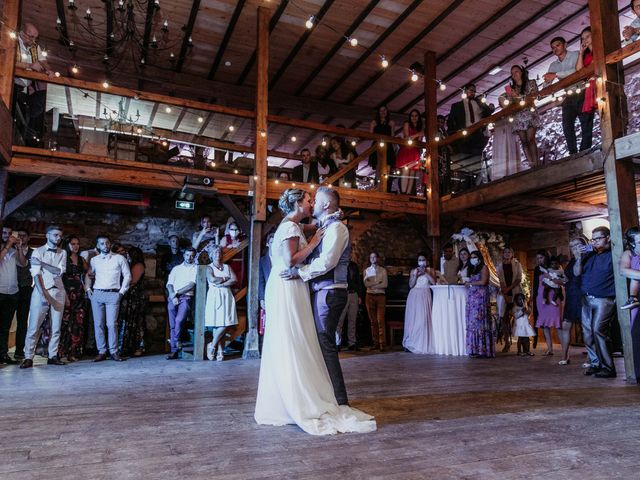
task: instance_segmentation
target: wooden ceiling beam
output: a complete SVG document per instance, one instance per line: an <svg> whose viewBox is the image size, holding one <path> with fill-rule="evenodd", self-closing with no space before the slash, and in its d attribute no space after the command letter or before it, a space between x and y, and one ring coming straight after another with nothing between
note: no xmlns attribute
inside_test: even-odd
<svg viewBox="0 0 640 480"><path fill-rule="evenodd" d="M346 72L327 89L321 97L322 100L326 100L333 93L368 59L370 55L377 51L379 47L404 21L407 17L413 13L418 6L422 4L424 0L414 0L402 13L358 59Z"/></svg>
<svg viewBox="0 0 640 480"><path fill-rule="evenodd" d="M269 90L273 89L286 70L293 62L295 58L313 32L317 29L323 18L333 4L335 0L325 0L323 5L314 17L314 27L310 29L306 29L300 38L269 82Z"/></svg>
<svg viewBox="0 0 640 480"><path fill-rule="evenodd" d="M464 0L455 0L416 36L396 54L393 57L390 63L392 67L395 65L421 41L431 32L443 22L460 6L464 3ZM381 69L367 80L356 92L349 97L347 103L352 103L365 92L379 79L383 76L385 72L391 70L391 68Z"/></svg>
<svg viewBox="0 0 640 480"><path fill-rule="evenodd" d="M568 225L545 218L490 212L470 209L453 213L454 217L465 222L465 224L482 224L522 229L520 228L548 231L568 231Z"/></svg>
<svg viewBox="0 0 640 480"><path fill-rule="evenodd" d="M603 156L600 151L594 153L555 162L543 168L523 172L482 186L467 192L454 196L449 195L441 199L442 214L452 213L507 199L513 196L519 196L529 192L553 186L602 169L603 165Z"/></svg>
<svg viewBox="0 0 640 480"><path fill-rule="evenodd" d="M180 51L176 65L176 72L181 72L188 51L191 47L189 43L189 39L192 34L193 30L200 6L200 0L193 0L189 18L187 25L183 28L184 32L184 36ZM153 3L150 0L149 3Z"/></svg>
<svg viewBox="0 0 640 480"><path fill-rule="evenodd" d="M148 59L148 51L151 38L151 33L156 6L154 2L150 0L148 0L144 27L143 40L140 60L143 61L145 66ZM110 35L109 35L113 30L113 2L105 2L107 13L107 55L111 56L108 51L112 49ZM138 82L138 89L142 90L145 82L141 79Z"/></svg>
<svg viewBox="0 0 640 480"><path fill-rule="evenodd" d="M68 31L68 27L66 19L64 0L56 0L56 6L57 18L60 19L60 24L57 28L59 33L60 42L67 47L69 42Z"/></svg>
<svg viewBox="0 0 640 480"><path fill-rule="evenodd" d="M294 95L299 96L303 94L305 90L313 81L324 68L328 65L331 60L343 46L345 44L346 38L350 38L355 31L359 28L362 23L380 2L380 0L371 0L365 8L351 24L343 34L318 64L297 89Z"/></svg>
<svg viewBox="0 0 640 480"><path fill-rule="evenodd" d="M528 207L530 206L546 208L552 210L556 210L562 212L569 212L585 214L592 216L608 216L607 206L604 204L593 204L585 202L573 201L566 200L555 198L548 198L535 195L537 196L522 196L511 199L512 202Z"/></svg>
<svg viewBox="0 0 640 480"><path fill-rule="evenodd" d="M209 73L208 78L209 80L213 80L221 62L233 33L238 20L246 3L246 0L239 0L237 3L224 35Z"/></svg>
<svg viewBox="0 0 640 480"><path fill-rule="evenodd" d="M11 199L7 202L2 215L2 220L4 220L17 210L23 206L52 185L58 180L58 176L41 176Z"/></svg>
<svg viewBox="0 0 640 480"><path fill-rule="evenodd" d="M269 23L269 33L271 34L276 27L290 0L281 0L278 7L272 16ZM241 86L245 81L253 67L256 61L257 55L257 49L254 49L252 54L236 83L237 86ZM253 90L251 95L253 98Z"/></svg>

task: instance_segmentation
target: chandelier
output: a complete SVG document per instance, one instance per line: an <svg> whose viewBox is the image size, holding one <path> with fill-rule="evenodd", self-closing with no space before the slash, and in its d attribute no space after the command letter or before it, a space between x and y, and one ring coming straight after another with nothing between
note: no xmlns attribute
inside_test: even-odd
<svg viewBox="0 0 640 480"><path fill-rule="evenodd" d="M184 42L184 35L178 31L174 34L170 26L170 19L162 14L159 0L103 0L100 7L92 9L91 0L68 0L67 9L69 14L59 11L63 18L57 17L57 29L60 33L60 40L72 53L75 59L77 52L81 52L83 58L89 57L92 61L100 59L108 72L116 70L122 61L128 59L132 61L138 71L142 70L149 62L158 62L166 59L173 65L176 60L175 50ZM188 49L194 45L190 36L185 42Z"/></svg>

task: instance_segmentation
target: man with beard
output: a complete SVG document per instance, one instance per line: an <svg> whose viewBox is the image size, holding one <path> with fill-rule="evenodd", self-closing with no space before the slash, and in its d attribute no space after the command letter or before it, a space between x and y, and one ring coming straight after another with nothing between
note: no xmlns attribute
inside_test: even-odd
<svg viewBox="0 0 640 480"><path fill-rule="evenodd" d="M31 368L41 326L47 314L49 314L51 330L51 335L48 347L48 365L65 365L58 356L58 350L62 320L66 299L66 295L62 277L66 270L67 260L67 254L65 250L58 248L62 237L62 229L57 226L48 226L46 233L46 244L34 250L30 258L31 270L35 287L31 297L30 312L24 350L25 358L20 367L22 369Z"/></svg>
<svg viewBox="0 0 640 480"><path fill-rule="evenodd" d="M183 254L183 263L172 268L170 272L166 286L169 293L168 300L168 313L170 329L170 340L171 352L166 359L173 360L179 358L179 351L178 344L183 323L192 307L196 284L197 266L194 262L196 253L195 248L186 248Z"/></svg>

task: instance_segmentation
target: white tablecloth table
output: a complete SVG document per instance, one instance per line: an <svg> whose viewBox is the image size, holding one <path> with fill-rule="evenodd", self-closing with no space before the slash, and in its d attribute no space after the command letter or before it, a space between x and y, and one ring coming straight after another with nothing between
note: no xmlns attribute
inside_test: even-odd
<svg viewBox="0 0 640 480"><path fill-rule="evenodd" d="M461 356L466 355L466 302L467 290L465 286L451 285L435 285L431 287L433 294L432 314L433 354Z"/></svg>

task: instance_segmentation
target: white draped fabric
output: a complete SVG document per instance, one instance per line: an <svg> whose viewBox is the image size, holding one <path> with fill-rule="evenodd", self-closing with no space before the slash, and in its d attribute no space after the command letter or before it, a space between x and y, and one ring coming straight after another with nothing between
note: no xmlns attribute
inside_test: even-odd
<svg viewBox="0 0 640 480"><path fill-rule="evenodd" d="M467 292L465 286L445 285L430 286L433 292L432 323L433 338L432 345L433 354L461 356L466 355L466 300Z"/></svg>
<svg viewBox="0 0 640 480"><path fill-rule="evenodd" d="M285 281L278 274L286 269L282 255L285 240L295 237L299 238L299 249L307 244L300 228L296 223L286 220L280 224L275 234L271 249L272 270L266 285L265 298L266 324L255 413L256 423L268 425L296 424L307 433L314 435L324 435L342 432L357 432L364 433L376 430L376 422L372 417L356 409L337 404L329 375L320 348L312 313L308 285L299 279Z"/></svg>

